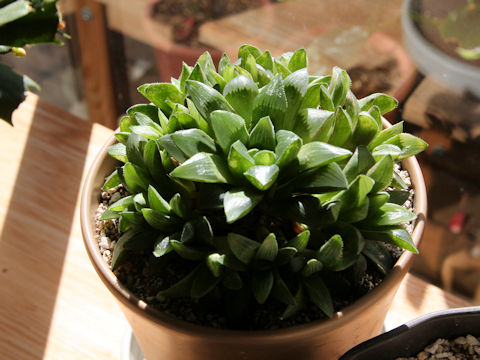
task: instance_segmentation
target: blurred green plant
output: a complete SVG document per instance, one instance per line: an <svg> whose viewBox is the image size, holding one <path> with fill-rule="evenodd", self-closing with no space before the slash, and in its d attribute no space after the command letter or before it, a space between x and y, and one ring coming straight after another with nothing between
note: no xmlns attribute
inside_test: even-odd
<svg viewBox="0 0 480 360"><path fill-rule="evenodd" d="M64 44L57 38L58 34L66 36L63 32L64 25L57 7L57 0L0 0L0 55L11 53L18 57L26 56L25 46L43 43L51 43ZM12 124L12 113L25 98L27 90L39 90L39 86L27 76L17 73L9 66L0 61L0 118Z"/></svg>

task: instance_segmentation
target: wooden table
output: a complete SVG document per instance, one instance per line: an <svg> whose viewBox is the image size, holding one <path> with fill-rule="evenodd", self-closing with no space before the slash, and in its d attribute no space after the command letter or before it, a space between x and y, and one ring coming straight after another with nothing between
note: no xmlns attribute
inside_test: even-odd
<svg viewBox="0 0 480 360"><path fill-rule="evenodd" d="M114 299L105 288L91 266L82 242L79 220L79 196L82 180L95 154L112 131L102 126L89 123L42 102L35 95L30 95L14 114L15 128L0 122L0 259L0 359L100 359L119 359L127 324ZM425 313L442 309L465 306L469 303L413 276L409 275L401 288L390 313L390 323L394 326Z"/></svg>

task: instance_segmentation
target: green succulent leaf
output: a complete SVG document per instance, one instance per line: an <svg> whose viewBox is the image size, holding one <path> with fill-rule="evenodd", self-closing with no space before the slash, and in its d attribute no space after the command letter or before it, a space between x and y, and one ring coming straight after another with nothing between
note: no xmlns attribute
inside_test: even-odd
<svg viewBox="0 0 480 360"><path fill-rule="evenodd" d="M202 116L205 119L209 120L212 112L216 110L223 110L233 112L234 110L224 97L224 96L217 91L213 88L209 86L198 81L192 80L187 80L186 84L186 88L189 95L196 108Z"/></svg>
<svg viewBox="0 0 480 360"><path fill-rule="evenodd" d="M287 243L288 246L297 249L298 252L301 252L306 249L307 246L311 235L309 230L306 230L296 236Z"/></svg>
<svg viewBox="0 0 480 360"><path fill-rule="evenodd" d="M384 244L379 242L373 241L366 241L365 246L362 253L370 259L383 274L387 274L390 269L392 268L393 264L393 260L388 250L386 249Z"/></svg>
<svg viewBox="0 0 480 360"><path fill-rule="evenodd" d="M276 164L279 168L283 168L289 164L294 160L301 149L303 143L302 139L292 132L287 130L279 130L276 134L276 140L277 144L275 148L276 159Z"/></svg>
<svg viewBox="0 0 480 360"><path fill-rule="evenodd" d="M256 300L259 304L263 304L267 299L273 287L274 277L272 271L258 271L253 274L252 281L252 291L254 296Z"/></svg>
<svg viewBox="0 0 480 360"><path fill-rule="evenodd" d="M198 249L198 248L192 246L186 245L179 241L171 238L170 243L176 253L181 257L188 260L194 261L198 261L204 259L206 256L206 252Z"/></svg>
<svg viewBox="0 0 480 360"><path fill-rule="evenodd" d="M263 241L262 243L258 249L255 256L256 259L265 260L272 262L274 261L278 253L278 245L275 234L274 233L270 233Z"/></svg>
<svg viewBox="0 0 480 360"><path fill-rule="evenodd" d="M223 203L225 213L228 224L235 222L245 216L252 211L255 206L262 200L263 194L247 188L235 188L225 193Z"/></svg>
<svg viewBox="0 0 480 360"><path fill-rule="evenodd" d="M277 165L257 165L252 167L243 174L258 190L264 191L268 189L273 185L277 178L280 170Z"/></svg>
<svg viewBox="0 0 480 360"><path fill-rule="evenodd" d="M307 176L302 179L294 182L297 188L309 193L314 193L336 191L348 188L348 181L339 165L336 163L330 163L312 174Z"/></svg>
<svg viewBox="0 0 480 360"><path fill-rule="evenodd" d="M115 187L121 184L121 181L119 175L118 177L118 172L116 168L106 179L103 186L102 185L102 190L107 190Z"/></svg>
<svg viewBox="0 0 480 360"><path fill-rule="evenodd" d="M155 241L153 249L153 255L158 258L169 253L173 251L173 247L170 243L170 240L173 239L172 235L164 237L163 236L159 236Z"/></svg>
<svg viewBox="0 0 480 360"><path fill-rule="evenodd" d="M126 113L132 118L136 119L136 122L141 125L145 125L149 126L150 124L149 120L158 125L160 124L159 120L158 109L156 106L149 104L136 104L127 109ZM136 118L136 114L145 115L148 120L144 120L147 122L142 123ZM143 120L144 118L139 119ZM123 129L120 130L124 131ZM160 129L161 131L161 126Z"/></svg>
<svg viewBox="0 0 480 360"><path fill-rule="evenodd" d="M308 63L307 62L307 55L305 49L298 49L298 50L294 52L288 63L288 69L293 73L297 71L302 69L307 68Z"/></svg>
<svg viewBox="0 0 480 360"><path fill-rule="evenodd" d="M375 160L370 153L366 147L361 145L357 147L354 153L345 166L343 172L349 183L356 178L359 174L364 174L375 164Z"/></svg>
<svg viewBox="0 0 480 360"><path fill-rule="evenodd" d="M277 265L284 265L290 262L293 257L299 252L296 248L289 246L285 247L279 248L278 253L276 260Z"/></svg>
<svg viewBox="0 0 480 360"><path fill-rule="evenodd" d="M305 305L305 296L304 291L302 286L299 286L296 293L294 297L295 304L292 304L287 307L282 315L283 318L286 319L294 315L300 311L301 310L302 310Z"/></svg>
<svg viewBox="0 0 480 360"><path fill-rule="evenodd" d="M343 241L341 235L334 235L324 244L320 248L317 253L316 257L325 267L330 268L334 268L337 263L341 260L343 249Z"/></svg>
<svg viewBox="0 0 480 360"><path fill-rule="evenodd" d="M372 115L367 112L363 111L359 114L357 123L352 135L351 140L353 146L368 145L372 139L376 136L380 129L375 119Z"/></svg>
<svg viewBox="0 0 480 360"><path fill-rule="evenodd" d="M367 175L375 181L375 183L371 191L374 193L382 190L386 188L391 182L393 174L393 169L394 163L392 157L387 155L380 160L372 167L368 170Z"/></svg>
<svg viewBox="0 0 480 360"><path fill-rule="evenodd" d="M243 143L238 139L231 147L227 159L228 163L228 167L231 173L238 177L243 177L243 174L255 165L255 161L253 157L249 153L247 149Z"/></svg>
<svg viewBox="0 0 480 360"><path fill-rule="evenodd" d="M113 252L112 257L111 267L113 271L117 269L119 265L123 262L128 251L135 250L142 250L151 249L153 240L152 233L147 231L138 231L133 228L122 235L117 242Z"/></svg>
<svg viewBox="0 0 480 360"><path fill-rule="evenodd" d="M369 217L378 212L380 208L388 202L389 202L390 198L390 197L389 193L385 192L379 192L368 196L369 200L369 204L368 215Z"/></svg>
<svg viewBox="0 0 480 360"><path fill-rule="evenodd" d="M216 146L214 140L202 130L193 128L195 129L180 130L170 134L171 138L177 147L185 154L189 157L193 157L195 155L199 153L216 153Z"/></svg>
<svg viewBox="0 0 480 360"><path fill-rule="evenodd" d="M398 105L398 101L394 98L388 95L381 93L374 93L364 98L359 100L359 105L362 111L368 111L373 105L378 106L382 114L382 115L395 109Z"/></svg>
<svg viewBox="0 0 480 360"><path fill-rule="evenodd" d="M238 140L244 144L248 144L249 137L245 123L245 120L239 115L229 112L220 110L212 112L211 116L211 125L214 132L217 142L225 153L228 154L232 144Z"/></svg>
<svg viewBox="0 0 480 360"><path fill-rule="evenodd" d="M255 153L253 157L255 161L256 165L272 165L275 163L276 157L274 152L267 150L262 150L256 153Z"/></svg>
<svg viewBox="0 0 480 360"><path fill-rule="evenodd" d="M181 297L190 296L194 280L196 275L204 265L203 263L200 263L187 275L178 282L173 285L169 288L161 291L157 294L161 295L175 298L176 297Z"/></svg>
<svg viewBox="0 0 480 360"><path fill-rule="evenodd" d="M333 162L337 162L346 158L352 154L349 150L324 143L315 141L306 144L301 147L298 153L299 166L301 171L308 170L312 170L326 165Z"/></svg>
<svg viewBox="0 0 480 360"><path fill-rule="evenodd" d="M170 216L166 215L162 213L149 208L143 208L141 211L147 223L152 227L158 230L167 232L175 230L177 225Z"/></svg>
<svg viewBox="0 0 480 360"><path fill-rule="evenodd" d="M414 220L417 216L412 212L400 205L395 204L391 203L386 203L376 212L370 216L366 221L369 224L380 226L386 226L395 225L408 222Z"/></svg>
<svg viewBox="0 0 480 360"><path fill-rule="evenodd" d="M245 264L248 264L254 258L257 251L260 245L260 243L239 234L233 233L229 233L227 237L228 244L231 250L235 257Z"/></svg>
<svg viewBox="0 0 480 360"><path fill-rule="evenodd" d="M328 288L325 284L322 279L317 273L313 275L308 277L303 280L305 287L310 298L317 307L324 313L329 317L333 317L334 311L333 302Z"/></svg>
<svg viewBox="0 0 480 360"><path fill-rule="evenodd" d="M225 68L228 65L230 65L230 60L227 54L225 53L223 53L220 59L218 66L218 73L223 75Z"/></svg>
<svg viewBox="0 0 480 360"><path fill-rule="evenodd" d="M382 130L368 145L368 149L371 151L380 145L397 135L401 134L403 131L403 121L401 121L387 128Z"/></svg>
<svg viewBox="0 0 480 360"><path fill-rule="evenodd" d="M296 303L295 299L285 282L281 277L278 271L274 271L274 281L273 286L271 291L271 295L278 300L287 305L295 305Z"/></svg>
<svg viewBox="0 0 480 360"><path fill-rule="evenodd" d="M144 157L143 155L145 146L147 142L146 139L136 134L130 134L127 141L126 146L126 154L129 162L144 168Z"/></svg>
<svg viewBox="0 0 480 360"><path fill-rule="evenodd" d="M108 149L108 154L112 157L120 161L125 163L129 161L127 156L126 147L124 144L120 143L115 143L117 144L111 145Z"/></svg>
<svg viewBox="0 0 480 360"><path fill-rule="evenodd" d="M125 185L131 192L136 193L147 190L150 183L149 175L145 171L145 170L138 166L134 164L130 163L126 163L123 167L123 176L125 180Z"/></svg>
<svg viewBox="0 0 480 360"><path fill-rule="evenodd" d="M250 134L249 142L249 146L253 148L262 148L268 150L274 150L276 145L275 130L270 118L267 116L260 119L252 130Z"/></svg>
<svg viewBox="0 0 480 360"><path fill-rule="evenodd" d="M227 166L224 161L224 159L217 155L205 153L198 153L176 168L169 175L182 179L208 183L229 183L230 174Z"/></svg>
<svg viewBox="0 0 480 360"><path fill-rule="evenodd" d="M211 272L208 267L203 263L199 268L194 277L192 281L192 284L190 292L190 296L195 299L203 297L213 290L218 284L222 279L219 277L215 277Z"/></svg>
<svg viewBox="0 0 480 360"><path fill-rule="evenodd" d="M308 277L322 270L324 266L322 262L316 259L311 259L309 260L308 260L305 266L302 271L302 275L305 277Z"/></svg>
<svg viewBox="0 0 480 360"><path fill-rule="evenodd" d="M301 70L297 70L284 79L283 84L287 102L287 107L282 126L280 129L291 130L295 127L296 116L298 111L301 105L308 88L308 72L306 68L301 68Z"/></svg>
<svg viewBox="0 0 480 360"><path fill-rule="evenodd" d="M349 90L351 85L351 81L346 71L338 67L333 67L332 77L328 89L329 96L332 100L334 108L344 105L348 90Z"/></svg>
<svg viewBox="0 0 480 360"><path fill-rule="evenodd" d="M417 250L413 241L408 231L401 227L392 227L392 228L373 230L368 230L360 229L364 237L369 240L383 241L384 242L396 245L404 249L412 252L418 255L418 250Z"/></svg>
<svg viewBox="0 0 480 360"><path fill-rule="evenodd" d="M269 84L262 88L258 95L257 95L253 104L252 119L252 126L255 126L258 120L266 116L269 116L276 130L283 129L283 123L286 111L287 111L287 100L283 84L282 78L280 75L276 75Z"/></svg>
<svg viewBox="0 0 480 360"><path fill-rule="evenodd" d="M267 70L272 71L273 71L274 63L274 62L273 58L271 54L268 50L266 51L258 57L256 59L257 64L261 65L261 66Z"/></svg>
<svg viewBox="0 0 480 360"><path fill-rule="evenodd" d="M389 195L389 202L392 203L399 205L403 205L408 199L410 196L410 192L407 190L391 190L387 192Z"/></svg>
<svg viewBox="0 0 480 360"><path fill-rule="evenodd" d="M151 83L149 84L145 84L139 87L138 91L146 98L161 109L161 110L167 114L171 114L171 108L167 105L166 101L169 100L175 103L183 103L184 98L184 94L174 85L170 83Z"/></svg>
<svg viewBox="0 0 480 360"><path fill-rule="evenodd" d="M304 143L314 141L327 142L330 138L332 132L333 124L335 120L335 116L333 112L314 108L307 108L309 109L304 109L299 112L296 118L296 124L293 130L294 133L301 137Z"/></svg>
<svg viewBox="0 0 480 360"><path fill-rule="evenodd" d="M360 112L360 106L359 102L351 90L350 89L347 93L345 103L345 109L352 120L357 119Z"/></svg>
<svg viewBox="0 0 480 360"><path fill-rule="evenodd" d="M355 208L361 206L371 191L376 181L365 175L359 175L350 185L348 189L342 191L331 198L330 201L339 201L341 205L341 211L343 212L347 210Z"/></svg>
<svg viewBox="0 0 480 360"><path fill-rule="evenodd" d="M230 269L226 269L222 278L222 285L226 288L232 290L237 290L241 289L244 285L242 280L237 271L232 270Z"/></svg>
<svg viewBox="0 0 480 360"><path fill-rule="evenodd" d="M335 125L334 123L333 131L328 141L329 144L336 146L343 146L349 139L352 134L352 126L350 118L347 112L342 107L338 107L336 111L334 116L335 120Z"/></svg>
<svg viewBox="0 0 480 360"><path fill-rule="evenodd" d="M253 104L259 92L258 88L253 80L246 76L240 75L228 82L223 89L223 95L228 102L245 121L247 128L251 128Z"/></svg>
<svg viewBox="0 0 480 360"><path fill-rule="evenodd" d="M256 47L252 45L247 44L240 46L238 53L238 58L242 60L243 61L247 59L249 55L253 56L255 58L253 59L258 58L262 54L260 50Z"/></svg>
<svg viewBox="0 0 480 360"><path fill-rule="evenodd" d="M419 138L413 135L406 133L401 133L391 138L383 143L387 144L391 144L396 146L402 149L402 153L398 157L399 160L402 160L411 156L417 155L419 153L425 150L428 146L426 142Z"/></svg>
<svg viewBox="0 0 480 360"><path fill-rule="evenodd" d="M395 145L389 144L383 144L376 147L375 148L372 153L372 154L374 158L376 162L385 156L389 156L393 158L391 159L397 160L398 158L402 153L402 149Z"/></svg>
<svg viewBox="0 0 480 360"><path fill-rule="evenodd" d="M331 97L330 96L328 88L325 85L321 84L319 88L320 94L320 105L321 109L330 111L334 112L336 108L334 103Z"/></svg>
<svg viewBox="0 0 480 360"><path fill-rule="evenodd" d="M201 65L197 63L193 68L187 79L185 81L185 89L187 89L186 83L191 80L196 81L203 83L207 83L207 78L204 71L201 66Z"/></svg>
<svg viewBox="0 0 480 360"><path fill-rule="evenodd" d="M212 253L206 258L206 262L208 267L212 274L214 276L218 278L222 275L224 269L224 265L223 264L225 256L217 253Z"/></svg>
<svg viewBox="0 0 480 360"><path fill-rule="evenodd" d="M133 199L135 210L139 212L144 208L147 207L147 202L145 197L143 193L139 193L133 196L135 197Z"/></svg>

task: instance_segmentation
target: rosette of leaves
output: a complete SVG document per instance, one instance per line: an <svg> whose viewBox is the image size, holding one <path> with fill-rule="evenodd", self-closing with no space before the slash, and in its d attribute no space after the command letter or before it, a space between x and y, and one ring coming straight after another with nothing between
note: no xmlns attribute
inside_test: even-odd
<svg viewBox="0 0 480 360"><path fill-rule="evenodd" d="M284 304L284 317L291 316L311 301L330 317L334 312L331 286L340 278L353 284L361 278L369 262L385 274L392 266L391 256L385 247L386 243L417 253L414 243L402 224L415 218L414 214L402 206L409 194L404 183L394 170L394 163L423 151L427 143L402 131L402 122L382 130L382 115L396 107L398 101L384 94L374 94L358 101L350 89L350 78L344 70L335 67L329 76L308 75L306 51L302 49L273 58L269 52L246 45L240 48L238 60L232 64L225 54L216 69L207 51L192 68L184 63L180 77L168 83L145 84L138 89L151 103L136 105L128 109L116 135L118 142L109 149L110 155L124 163L107 178L104 190L122 183L131 194L108 207L102 219L118 218L122 235L114 251L112 266L116 270L128 254L141 250L160 262L169 259L183 259L192 269L178 282L160 293L166 296L189 296L197 299L213 293L219 302L231 303L229 312L239 311L249 303L263 304L271 300Z"/></svg>

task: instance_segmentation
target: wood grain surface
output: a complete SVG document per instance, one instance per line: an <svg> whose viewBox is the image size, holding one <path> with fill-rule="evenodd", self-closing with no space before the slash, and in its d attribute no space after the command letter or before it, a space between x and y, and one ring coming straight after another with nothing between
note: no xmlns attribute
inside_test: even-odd
<svg viewBox="0 0 480 360"><path fill-rule="evenodd" d="M69 359L119 359L127 324L114 299L101 282L90 263L82 242L78 213L81 182L93 157L112 131L100 125L93 125L42 102L35 95L30 95L14 114L15 128L0 122L0 266L0 359ZM467 301L444 292L436 287L410 275L400 289L389 315L393 323L398 324L430 311L468 305Z"/></svg>

